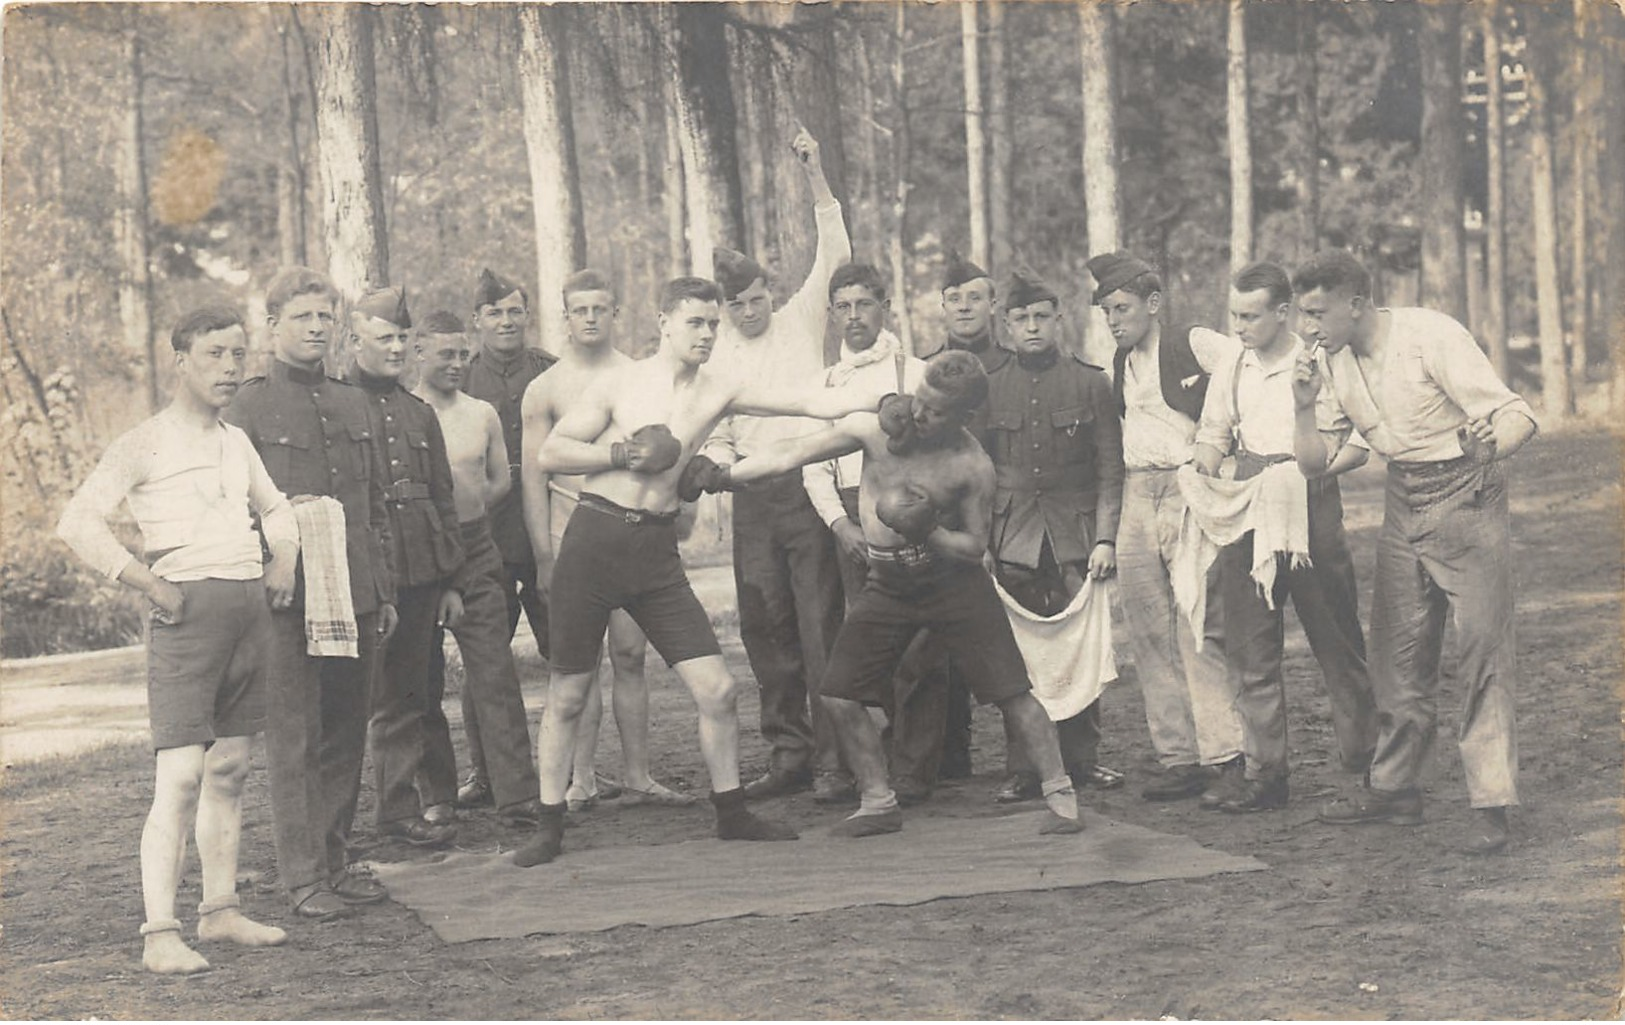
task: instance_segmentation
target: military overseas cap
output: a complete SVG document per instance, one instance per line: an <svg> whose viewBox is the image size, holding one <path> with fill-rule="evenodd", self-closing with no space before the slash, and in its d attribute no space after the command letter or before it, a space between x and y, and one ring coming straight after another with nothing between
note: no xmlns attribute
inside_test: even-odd
<svg viewBox="0 0 1625 1025"><path fill-rule="evenodd" d="M973 280L985 278L991 280L989 273L974 262L965 261L958 250L950 250L948 263L941 288L942 292Z"/></svg>
<svg viewBox="0 0 1625 1025"><path fill-rule="evenodd" d="M1022 268L1013 272L1003 301L1006 310L1016 310L1039 302L1048 301L1058 303L1058 294L1038 278L1034 272L1026 268Z"/></svg>
<svg viewBox="0 0 1625 1025"><path fill-rule="evenodd" d="M723 247L715 247L713 251L714 277L722 289L725 300L731 301L748 288L758 279L766 280L766 272L758 262L743 253Z"/></svg>
<svg viewBox="0 0 1625 1025"><path fill-rule="evenodd" d="M516 292L523 292L520 285L493 272L488 269L482 269L477 285L474 300L475 311L485 305L494 304Z"/></svg>
<svg viewBox="0 0 1625 1025"><path fill-rule="evenodd" d="M412 322L407 305L404 287L385 287L368 291L353 305L352 309L400 328L411 328Z"/></svg>
<svg viewBox="0 0 1625 1025"><path fill-rule="evenodd" d="M1085 265L1098 284L1091 298L1092 303L1099 304L1109 295L1140 276L1154 272L1154 268L1144 261L1123 250L1092 257Z"/></svg>

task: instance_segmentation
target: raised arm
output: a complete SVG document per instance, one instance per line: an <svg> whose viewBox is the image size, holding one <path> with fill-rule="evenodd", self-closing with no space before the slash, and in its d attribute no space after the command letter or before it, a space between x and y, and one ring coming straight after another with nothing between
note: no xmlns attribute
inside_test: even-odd
<svg viewBox="0 0 1625 1025"><path fill-rule="evenodd" d="M614 393L608 381L589 388L567 413L556 421L548 436L538 449L537 460L544 472L565 474L591 474L615 469L611 444L596 441L607 431L612 419Z"/></svg>
<svg viewBox="0 0 1625 1025"><path fill-rule="evenodd" d="M861 450L869 431L878 432L878 420L873 413L856 413L845 417L822 431L772 444L734 464L729 474L729 481L736 485L782 474L811 463L834 458Z"/></svg>
<svg viewBox="0 0 1625 1025"><path fill-rule="evenodd" d="M801 416L833 421L854 413L875 411L875 401L872 394L857 388L826 388L813 384L803 387L772 387L749 381L740 383L729 404L729 412L763 416Z"/></svg>

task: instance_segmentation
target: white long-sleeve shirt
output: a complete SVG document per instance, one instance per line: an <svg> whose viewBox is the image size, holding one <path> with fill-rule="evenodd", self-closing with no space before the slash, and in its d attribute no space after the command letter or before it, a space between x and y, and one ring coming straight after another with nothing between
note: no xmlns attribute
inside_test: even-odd
<svg viewBox="0 0 1625 1025"><path fill-rule="evenodd" d="M250 580L263 573L260 534L254 528L250 513L258 513L266 541L273 546L282 542L298 543L298 530L291 505L274 484L247 435L237 427L219 422L201 431L166 409L116 439L64 509L57 527L58 534L85 562L114 580L136 559L116 538L106 522L126 499L141 530L145 552L160 553L151 567L154 574L173 583L209 579Z"/></svg>
<svg viewBox="0 0 1625 1025"><path fill-rule="evenodd" d="M816 207L817 245L814 263L800 289L773 314L765 331L753 340L742 337L725 316L708 366L719 372L770 387L814 387L822 380L829 281L835 269L851 258L851 245L837 201ZM732 415L720 422L701 451L720 464L729 465L777 441L813 433L823 425L819 421L796 417L764 417Z"/></svg>
<svg viewBox="0 0 1625 1025"><path fill-rule="evenodd" d="M1123 431L1124 462L1128 469L1174 468L1190 461L1198 422L1167 406L1162 392L1158 354L1159 342L1143 352L1137 350L1130 352L1125 363L1123 389L1125 408ZM1209 329L1193 328L1188 336L1192 353L1205 372L1212 376L1225 363L1233 363L1240 348L1239 341Z"/></svg>

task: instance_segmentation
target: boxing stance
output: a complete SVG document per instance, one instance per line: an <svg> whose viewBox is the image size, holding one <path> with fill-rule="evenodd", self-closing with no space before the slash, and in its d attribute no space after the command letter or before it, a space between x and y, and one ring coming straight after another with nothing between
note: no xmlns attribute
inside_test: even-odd
<svg viewBox="0 0 1625 1025"><path fill-rule="evenodd" d="M683 497L740 486L808 463L863 451L859 514L868 548L869 574L863 591L851 605L836 641L821 692L861 791L860 809L833 829L836 836L860 837L898 831L902 822L877 730L864 706L878 705L909 642L927 625L939 634L979 702L997 704L1041 774L1042 792L1052 812L1041 833L1081 831L1075 792L1065 770L1055 731L1036 697L1002 605L982 562L987 550L996 475L989 457L965 425L989 394L986 373L974 355L949 350L933 357L915 395L886 395L877 411L851 414L821 433L780 443L724 469L696 459L680 481Z"/></svg>

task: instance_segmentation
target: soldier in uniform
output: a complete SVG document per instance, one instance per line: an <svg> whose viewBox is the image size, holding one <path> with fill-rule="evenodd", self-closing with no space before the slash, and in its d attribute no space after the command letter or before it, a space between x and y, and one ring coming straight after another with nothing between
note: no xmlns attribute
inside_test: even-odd
<svg viewBox="0 0 1625 1025"><path fill-rule="evenodd" d="M1082 587L1085 574L1099 581L1115 573L1115 537L1121 509L1123 478L1121 427L1115 413L1110 381L1103 370L1057 348L1060 315L1057 293L1036 278L1017 272L1005 295L1005 325L1016 355L991 372L983 443L994 463L996 478L990 550L999 582L1011 596L1032 612L1049 617L1063 612ZM1122 784L1122 775L1095 761L1100 735L1098 699L1080 713L1055 723L1064 764L1075 784L1114 787ZM1041 798L1041 778L1005 719L1009 778L994 796L1000 802Z"/></svg>
<svg viewBox="0 0 1625 1025"><path fill-rule="evenodd" d="M529 316L527 292L519 285L484 268L476 286L472 327L478 348L464 378L463 391L494 406L501 422L510 465L511 491L492 505L488 515L491 534L504 566L510 641L522 609L540 653L547 657L549 631L545 595L538 589L536 566L522 508L519 458L522 451L522 400L529 383L555 363L555 358L524 343ZM492 798L478 716L465 694L463 709L473 771L458 793L458 803L467 808L491 803Z"/></svg>
<svg viewBox="0 0 1625 1025"><path fill-rule="evenodd" d="M449 735L430 738L428 730L446 731L444 716L431 714L430 696L441 692L429 681L438 626L454 626L462 614L462 597L455 579L464 562L445 442L434 410L399 384L407 365L412 323L402 288L384 288L367 293L351 310L349 327L356 341L355 363L345 378L366 393L373 418L373 440L385 469L385 496L391 525L399 626L375 666L370 727L379 832L420 847L447 844L456 834L451 806L456 787L455 764L427 756L449 748ZM413 780L425 783L422 815Z"/></svg>
<svg viewBox="0 0 1625 1025"><path fill-rule="evenodd" d="M266 742L279 877L298 915L322 919L345 912L349 905L381 901L387 893L364 869L346 864L346 844L356 809L366 736L371 668L379 644L388 640L396 624L390 527L366 395L359 389L326 375L324 364L336 324L337 295L329 279L307 268L292 268L279 273L268 286L265 303L275 357L268 374L245 382L223 418L247 433L277 487L295 503L328 495L343 506L346 556L360 652L357 658L310 656L306 650L303 567L296 596L273 610L273 638L267 665L268 712Z"/></svg>

